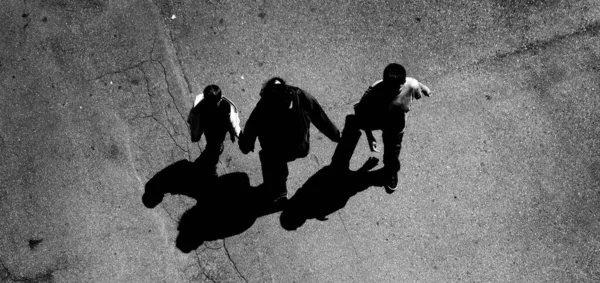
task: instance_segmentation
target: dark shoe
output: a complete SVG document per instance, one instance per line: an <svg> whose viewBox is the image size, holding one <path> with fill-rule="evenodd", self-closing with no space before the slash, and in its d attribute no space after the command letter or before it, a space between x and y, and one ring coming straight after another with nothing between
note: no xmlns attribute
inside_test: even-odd
<svg viewBox="0 0 600 283"><path fill-rule="evenodd" d="M324 222L322 221L327 221L328 219L328 217L326 216L318 216L314 219Z"/></svg>
<svg viewBox="0 0 600 283"><path fill-rule="evenodd" d="M384 186L385 189L388 194L391 194L396 191L398 183L398 177L397 173L393 174L392 174L390 178L386 184Z"/></svg>

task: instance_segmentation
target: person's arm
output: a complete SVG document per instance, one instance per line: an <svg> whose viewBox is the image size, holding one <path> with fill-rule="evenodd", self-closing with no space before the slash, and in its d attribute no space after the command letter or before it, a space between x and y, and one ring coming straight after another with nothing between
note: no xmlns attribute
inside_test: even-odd
<svg viewBox="0 0 600 283"><path fill-rule="evenodd" d="M371 151L372 152L379 152L379 150L377 146L377 142L374 136L373 135L372 130L364 130L366 135L368 144Z"/></svg>
<svg viewBox="0 0 600 283"><path fill-rule="evenodd" d="M261 115L262 104L260 100L251 114L245 125L244 130L241 132L240 137L238 142L240 150L245 154L249 153L250 151L254 151L254 146L256 139L258 135L258 128L261 123L260 119Z"/></svg>
<svg viewBox="0 0 600 283"><path fill-rule="evenodd" d="M419 87L423 95L427 96L427 97L431 96L432 93L430 89L425 85L419 82Z"/></svg>
<svg viewBox="0 0 600 283"><path fill-rule="evenodd" d="M222 98L227 102L228 102L229 108L229 120L228 127L229 125L228 131L230 135L231 141L235 142L237 137L239 140L241 131L239 113L235 105L235 104L225 97Z"/></svg>
<svg viewBox="0 0 600 283"><path fill-rule="evenodd" d="M231 141L234 142L238 139L239 139L241 131L240 125L240 121L238 113L231 107L232 108L230 113L229 114L229 129L228 129L230 136Z"/></svg>
<svg viewBox="0 0 600 283"><path fill-rule="evenodd" d="M382 80L378 80L373 85L369 86L361 98L361 100L354 105L355 114L358 120L364 119L366 115L371 115L367 108L368 106L367 102L365 101L365 97L369 96L373 89L376 85L382 82ZM372 130L368 129L364 129L366 136L368 145L371 152L380 152L377 146L377 142L373 134Z"/></svg>
<svg viewBox="0 0 600 283"><path fill-rule="evenodd" d="M200 120L199 110L196 106L190 110L187 121L190 127L191 137L191 141L194 142L198 142L200 139L204 131L203 123Z"/></svg>
<svg viewBox="0 0 600 283"><path fill-rule="evenodd" d="M334 142L338 142L341 140L341 136L340 132L336 126L332 122L326 114L318 102L313 96L306 92L301 91L300 95L300 99L301 103L305 102L305 106L308 111L311 121L317 128L320 131L332 141Z"/></svg>

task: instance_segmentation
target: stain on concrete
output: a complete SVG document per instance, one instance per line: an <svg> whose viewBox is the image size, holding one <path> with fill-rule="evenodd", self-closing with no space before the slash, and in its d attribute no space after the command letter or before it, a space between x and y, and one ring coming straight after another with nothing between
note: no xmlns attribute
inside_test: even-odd
<svg viewBox="0 0 600 283"><path fill-rule="evenodd" d="M152 2L158 7L161 14L164 18L171 18L177 8L175 5L179 4L180 6L181 2L180 1L162 0L153 0Z"/></svg>
<svg viewBox="0 0 600 283"><path fill-rule="evenodd" d="M551 8L555 6L561 2L561 0L494 0L493 2L502 7L509 10L514 11L519 11L523 13L528 12L523 9L538 8Z"/></svg>
<svg viewBox="0 0 600 283"><path fill-rule="evenodd" d="M536 69L530 72L529 76L526 80L526 86L537 93L541 100L546 101L550 100L554 100L553 97L556 93L552 91L553 87L554 86L564 81L568 74L564 67L556 63L553 63L551 58L544 58L551 61L547 63L542 63L541 69Z"/></svg>
<svg viewBox="0 0 600 283"><path fill-rule="evenodd" d="M111 0L50 0L48 1L41 1L44 6L68 12L83 12L87 13L98 14L103 12L107 10Z"/></svg>
<svg viewBox="0 0 600 283"><path fill-rule="evenodd" d="M71 69L68 67L72 64L72 59L76 52L75 46L71 45L72 40L62 36L58 36L54 37L50 37L47 42L49 48L52 53L54 60L57 64L60 69L66 70Z"/></svg>
<svg viewBox="0 0 600 283"><path fill-rule="evenodd" d="M600 193L600 161L593 161L588 167L588 174L592 179L593 180L591 189L596 191L596 192Z"/></svg>
<svg viewBox="0 0 600 283"><path fill-rule="evenodd" d="M40 283L51 283L55 282L54 272L58 269L52 269L48 268L44 271L32 275L24 276L21 274L17 275L10 271L4 263L0 261L0 278L5 282L9 282L8 280L15 282Z"/></svg>
<svg viewBox="0 0 600 283"><path fill-rule="evenodd" d="M31 239L28 241L29 247L32 251L33 250L43 241L43 238L34 238L36 239Z"/></svg>

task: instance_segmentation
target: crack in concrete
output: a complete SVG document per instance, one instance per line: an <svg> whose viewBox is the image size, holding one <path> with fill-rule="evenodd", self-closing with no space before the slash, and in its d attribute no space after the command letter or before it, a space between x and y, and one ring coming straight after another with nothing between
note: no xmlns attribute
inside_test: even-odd
<svg viewBox="0 0 600 283"><path fill-rule="evenodd" d="M175 98L172 92L170 83L169 82L166 68L163 62L157 59L153 59L153 52L156 41L155 39L150 55L150 60L155 63L158 63L161 67L168 93L175 108L185 125L187 125L187 121L185 117L182 113L178 106ZM187 150L185 150L174 140L175 144L183 151L187 153L189 159L191 159L191 155L189 145L189 143L186 143ZM165 113L169 121L173 127L173 129L177 129L170 120L168 114L165 108Z"/></svg>
<svg viewBox="0 0 600 283"><path fill-rule="evenodd" d="M136 142L134 141L132 141L133 144L138 147L141 151L149 156L152 156L151 152L148 151L143 147Z"/></svg>
<svg viewBox="0 0 600 283"><path fill-rule="evenodd" d="M160 122L154 115L150 115L149 117L151 118L163 128L167 133L171 139L180 150L189 154L189 151L186 150L177 143L174 136L170 133L169 129Z"/></svg>
<svg viewBox="0 0 600 283"><path fill-rule="evenodd" d="M174 130L174 134L178 135L178 136L182 134L178 133L176 129L177 129L176 125L175 125L172 123L169 115L167 109L164 109L165 114L167 118L167 122L168 120ZM191 160L191 155L189 145L189 143L185 143L187 150L184 151L188 154L188 159Z"/></svg>
<svg viewBox="0 0 600 283"><path fill-rule="evenodd" d="M162 206L161 206L165 212L166 212L169 217L173 222L178 224L179 222L171 213L166 207Z"/></svg>
<svg viewBox="0 0 600 283"><path fill-rule="evenodd" d="M215 250L219 250L223 248L222 246L214 247L209 246L207 242L205 242L201 245L205 247L205 249Z"/></svg>
<svg viewBox="0 0 600 283"><path fill-rule="evenodd" d="M163 62L160 60L154 59L152 55L153 55L154 46L155 42L154 41L152 50L150 56L150 60L153 62L157 63L162 67L164 79L167 87L167 91L169 94L173 102L175 108L184 122L186 122L186 120L184 116L181 112L178 107L174 96L171 90L171 86L168 79L168 75L166 69Z"/></svg>
<svg viewBox="0 0 600 283"><path fill-rule="evenodd" d="M240 278L244 280L243 281L247 283L248 281L243 275L238 268L236 263L235 262L232 258L230 253L226 245L226 243L225 239L223 239L222 243L226 254L233 267Z"/></svg>
<svg viewBox="0 0 600 283"><path fill-rule="evenodd" d="M23 30L26 30L31 22L31 20L32 19L28 18L26 23L23 27Z"/></svg>
<svg viewBox="0 0 600 283"><path fill-rule="evenodd" d="M196 256L196 260L200 271L202 275L212 282L215 283L217 282L212 278L212 277L207 274L202 266L202 265L198 251L195 251Z"/></svg>
<svg viewBox="0 0 600 283"><path fill-rule="evenodd" d="M347 227L344 220L343 219L339 210L337 214L342 224L345 231L346 235L352 246L356 257L359 259L360 259L356 248L352 239L350 236L349 232L347 229Z"/></svg>
<svg viewBox="0 0 600 283"><path fill-rule="evenodd" d="M150 60L143 60L138 63L134 65L126 67L125 68L113 71L108 71L110 72L103 73L95 77L86 80L89 81L98 80L110 75L114 75L123 73L130 70L135 69L137 68L141 70L141 66L146 63L152 61Z"/></svg>
<svg viewBox="0 0 600 283"><path fill-rule="evenodd" d="M175 54L177 58L179 66L180 66L181 70L182 73L187 86L188 91L191 93L193 93L192 89L191 84L183 66L182 60L181 59L179 55L178 49L175 47L180 45L178 43L176 46L172 31L169 30L169 35L171 42L171 43L174 47Z"/></svg>
<svg viewBox="0 0 600 283"><path fill-rule="evenodd" d="M359 262L360 265L360 258L356 247L354 243L354 242L350 236L350 235L344 220L343 219L339 210L337 213L337 214L342 224L346 235L353 249L355 256ZM362 282L367 282L364 280L362 280ZM359 273L362 274L362 272Z"/></svg>
<svg viewBox="0 0 600 283"><path fill-rule="evenodd" d="M7 146L4 138L2 134L0 134L0 144L1 148L6 148Z"/></svg>

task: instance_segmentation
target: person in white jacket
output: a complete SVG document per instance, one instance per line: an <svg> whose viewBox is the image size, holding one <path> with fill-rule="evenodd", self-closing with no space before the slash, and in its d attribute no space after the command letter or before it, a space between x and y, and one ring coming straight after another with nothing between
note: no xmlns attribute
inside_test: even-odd
<svg viewBox="0 0 600 283"><path fill-rule="evenodd" d="M195 162L208 177L217 177L216 168L220 156L224 149L223 142L228 132L233 143L239 138L241 131L239 115L238 111L234 103L222 95L221 89L216 85L208 85L201 94L197 95L195 99L194 105L188 116L188 122L190 126L192 142L198 142L204 133L206 141L206 145L200 156Z"/></svg>
<svg viewBox="0 0 600 283"><path fill-rule="evenodd" d="M406 76L406 71L402 65L395 63L391 63L384 69L383 78L370 86L364 94L359 102L354 105L355 114L347 116L342 135L342 140L336 149L339 153L333 155L339 157L331 161L341 168L348 168L351 156L361 135L360 130L365 130L369 147L372 152L378 152L377 142L372 133L373 130L382 130L382 135L384 147L383 161L384 165L383 171L385 175L384 186L387 192L391 193L396 190L400 168L399 156L404 132L406 115L409 111L413 99L419 99L423 96L430 96L431 92L429 88L415 79Z"/></svg>

